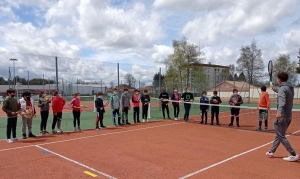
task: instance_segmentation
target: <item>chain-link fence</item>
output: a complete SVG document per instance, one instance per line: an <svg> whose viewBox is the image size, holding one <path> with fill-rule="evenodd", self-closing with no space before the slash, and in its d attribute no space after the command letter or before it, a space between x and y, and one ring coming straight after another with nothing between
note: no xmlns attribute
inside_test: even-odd
<svg viewBox="0 0 300 179"><path fill-rule="evenodd" d="M99 60L91 60L71 58L39 55L2 51L0 51L0 59L2 63L0 70L0 96L6 97L6 90L9 88L13 88L17 90L17 96L19 99L24 91L28 91L33 94L33 98L38 98L38 94L43 90L52 95L56 89L60 90L63 96L68 99L72 97L74 93L79 92L84 97L90 98L101 91L107 95L111 94L114 88L119 89L121 93L127 87L132 94L135 88L141 91L147 89L151 95L153 92L153 76L159 72L159 68L154 66L149 66L141 64L110 63Z"/></svg>

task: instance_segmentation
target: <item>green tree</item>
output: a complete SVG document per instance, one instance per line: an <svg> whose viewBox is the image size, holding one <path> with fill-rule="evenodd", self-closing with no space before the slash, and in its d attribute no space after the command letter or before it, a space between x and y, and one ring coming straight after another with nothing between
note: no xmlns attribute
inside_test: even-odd
<svg viewBox="0 0 300 179"><path fill-rule="evenodd" d="M255 80L259 80L262 76L263 78L264 70L264 63L262 57L262 53L261 49L258 49L255 39L251 43L251 45L246 46L242 46L240 50L241 53L237 61L237 71L244 74L248 82L252 85Z"/></svg>
<svg viewBox="0 0 300 179"><path fill-rule="evenodd" d="M200 64L204 60L200 58L201 54L196 45L188 43L186 38L184 37L180 40L173 40L172 44L174 52L168 56L165 60L165 64L167 69L165 81L167 85L172 84L176 81L178 84L176 85L179 90L182 91L186 87L190 87L191 83L196 84L194 81L198 81L200 78L203 79L200 72L198 71L203 71L203 70Z"/></svg>
<svg viewBox="0 0 300 179"><path fill-rule="evenodd" d="M243 72L237 77L237 81L246 81L246 79L244 73Z"/></svg>

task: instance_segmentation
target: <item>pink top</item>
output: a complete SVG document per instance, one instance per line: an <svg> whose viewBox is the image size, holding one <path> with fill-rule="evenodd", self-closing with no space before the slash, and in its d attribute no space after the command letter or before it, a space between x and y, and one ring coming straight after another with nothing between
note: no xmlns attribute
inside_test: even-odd
<svg viewBox="0 0 300 179"><path fill-rule="evenodd" d="M178 101L179 99L179 94L177 93L175 93L175 100Z"/></svg>
<svg viewBox="0 0 300 179"><path fill-rule="evenodd" d="M73 110L78 111L80 111L80 99L78 98L73 98L69 105L71 105L69 106L73 108Z"/></svg>
<svg viewBox="0 0 300 179"><path fill-rule="evenodd" d="M139 95L135 95L137 94L133 95L132 100L132 106L135 107L139 107Z"/></svg>

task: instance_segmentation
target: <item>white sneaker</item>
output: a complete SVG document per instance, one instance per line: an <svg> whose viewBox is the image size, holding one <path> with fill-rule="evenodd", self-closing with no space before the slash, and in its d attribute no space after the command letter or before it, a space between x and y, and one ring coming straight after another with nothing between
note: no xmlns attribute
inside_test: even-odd
<svg viewBox="0 0 300 179"><path fill-rule="evenodd" d="M14 138L13 141L20 141L20 139L18 138Z"/></svg>
<svg viewBox="0 0 300 179"><path fill-rule="evenodd" d="M63 130L59 129L58 128L57 133L62 133L62 131Z"/></svg>
<svg viewBox="0 0 300 179"><path fill-rule="evenodd" d="M146 122L149 122L148 118L147 120L146 118Z"/></svg>
<svg viewBox="0 0 300 179"><path fill-rule="evenodd" d="M283 160L290 162L294 162L299 160L299 156L298 155L294 156L290 155L287 157L283 158Z"/></svg>
<svg viewBox="0 0 300 179"><path fill-rule="evenodd" d="M275 156L273 155L275 154L268 152L266 154L269 158L273 158Z"/></svg>
<svg viewBox="0 0 300 179"><path fill-rule="evenodd" d="M7 139L8 144L9 143L13 143L13 140L11 139Z"/></svg>
<svg viewBox="0 0 300 179"><path fill-rule="evenodd" d="M176 121L179 119L175 118Z"/></svg>
<svg viewBox="0 0 300 179"><path fill-rule="evenodd" d="M143 119L143 122L145 122L145 119Z"/></svg>

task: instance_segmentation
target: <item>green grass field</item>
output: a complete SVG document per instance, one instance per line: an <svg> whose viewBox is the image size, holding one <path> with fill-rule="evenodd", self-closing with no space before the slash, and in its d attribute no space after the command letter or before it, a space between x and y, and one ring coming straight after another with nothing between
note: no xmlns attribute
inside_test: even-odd
<svg viewBox="0 0 300 179"><path fill-rule="evenodd" d="M81 115L81 127L83 130L86 129L94 129L95 125L96 113L92 111L84 111ZM5 117L0 117L0 139L6 139L6 130L7 118ZM162 118L162 112L159 107L151 107L151 119L148 120L161 120ZM74 129L73 126L73 118L72 113L65 113L67 112L63 113L63 120L65 120L68 122L68 126L66 130L64 131L71 131ZM40 115L37 115L37 117L33 119L33 133L37 135L39 135L40 129ZM112 124L112 120L111 111L107 110L105 114L104 121L104 125L109 126L113 125ZM197 115L200 113L199 107L200 106L195 104L191 106L190 116ZM18 118L17 130L17 134L19 137L22 135L21 128L22 124L21 121L21 117ZM51 130L53 116L54 115L50 114L48 122L47 127L48 132L52 131ZM131 109L129 112L129 122L133 123L133 112ZM256 107L257 103L244 103L244 105L242 106ZM184 110L182 103L180 107L180 112L179 116L183 118ZM229 107L221 107L219 112L224 112L229 111ZM173 118L173 108L174 107L170 106L170 117ZM293 109L300 109L300 105L299 104L295 104ZM276 108L276 104L272 104L271 108ZM141 119L141 108L140 110L140 121Z"/></svg>

